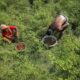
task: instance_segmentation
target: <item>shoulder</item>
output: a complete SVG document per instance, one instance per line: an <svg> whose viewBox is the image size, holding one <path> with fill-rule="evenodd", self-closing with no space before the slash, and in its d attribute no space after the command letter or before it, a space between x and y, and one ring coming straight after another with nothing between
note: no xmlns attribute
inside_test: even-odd
<svg viewBox="0 0 80 80"><path fill-rule="evenodd" d="M9 25L10 29L15 29L17 27L15 26L10 26Z"/></svg>

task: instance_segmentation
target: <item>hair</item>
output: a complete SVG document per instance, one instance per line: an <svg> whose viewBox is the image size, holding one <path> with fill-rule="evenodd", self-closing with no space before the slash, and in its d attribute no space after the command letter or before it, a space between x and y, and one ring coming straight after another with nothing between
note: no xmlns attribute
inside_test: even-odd
<svg viewBox="0 0 80 80"><path fill-rule="evenodd" d="M1 28L3 26L7 26L5 24L1 24Z"/></svg>
<svg viewBox="0 0 80 80"><path fill-rule="evenodd" d="M1 31L4 27L5 29L9 27L4 24L1 24Z"/></svg>

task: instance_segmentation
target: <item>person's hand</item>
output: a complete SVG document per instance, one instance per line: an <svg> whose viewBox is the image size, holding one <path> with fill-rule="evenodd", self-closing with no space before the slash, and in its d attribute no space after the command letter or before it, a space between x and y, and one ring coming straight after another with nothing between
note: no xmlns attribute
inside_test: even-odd
<svg viewBox="0 0 80 80"><path fill-rule="evenodd" d="M67 21L66 25L68 26L69 24Z"/></svg>
<svg viewBox="0 0 80 80"><path fill-rule="evenodd" d="M63 28L61 25L57 28L60 30L64 29Z"/></svg>
<svg viewBox="0 0 80 80"><path fill-rule="evenodd" d="M63 27L67 27L69 25L68 21L67 23L63 25Z"/></svg>

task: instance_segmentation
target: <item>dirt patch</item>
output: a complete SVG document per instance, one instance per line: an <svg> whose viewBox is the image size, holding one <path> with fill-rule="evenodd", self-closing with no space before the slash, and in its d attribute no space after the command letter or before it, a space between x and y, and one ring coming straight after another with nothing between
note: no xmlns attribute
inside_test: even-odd
<svg viewBox="0 0 80 80"><path fill-rule="evenodd" d="M48 37L44 39L44 43L48 45L52 45L56 43L56 40L54 39L51 38L53 37Z"/></svg>

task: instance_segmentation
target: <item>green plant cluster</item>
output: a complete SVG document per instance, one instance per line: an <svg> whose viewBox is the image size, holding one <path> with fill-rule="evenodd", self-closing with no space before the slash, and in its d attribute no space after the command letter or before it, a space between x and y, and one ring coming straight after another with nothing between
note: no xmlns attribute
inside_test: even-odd
<svg viewBox="0 0 80 80"><path fill-rule="evenodd" d="M24 52L20 52L20 53L15 50L15 44L8 44L2 43L1 33L0 36L0 80L80 80L80 0L0 0L0 24L13 25L18 27L19 32L20 36L19 35L19 40L24 42L26 46L26 50ZM59 13L60 15L60 13L65 15L68 16L70 25L68 27L64 33L64 35L60 41L59 40L59 44L54 47L50 49L46 49L43 45L41 41L42 36L44 35L50 24Z"/></svg>

